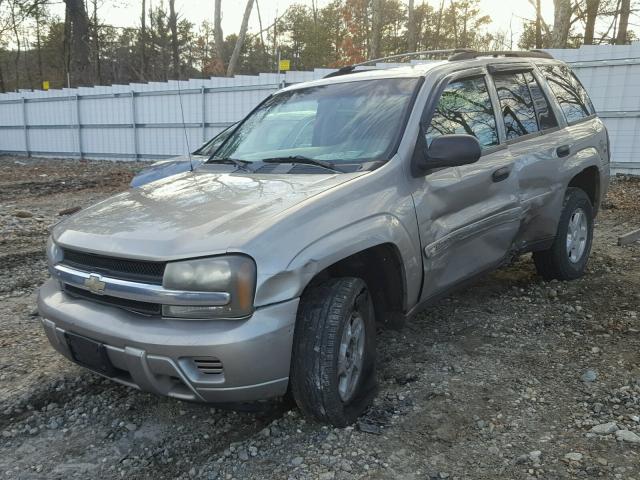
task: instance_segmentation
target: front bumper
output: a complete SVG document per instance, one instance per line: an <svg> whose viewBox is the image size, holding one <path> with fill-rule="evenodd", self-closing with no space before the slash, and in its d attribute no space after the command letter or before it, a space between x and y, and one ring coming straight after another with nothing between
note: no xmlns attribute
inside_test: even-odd
<svg viewBox="0 0 640 480"><path fill-rule="evenodd" d="M178 320L147 317L120 309L70 297L62 291L57 281L50 279L39 290L38 307L48 339L56 350L73 361L65 336L68 331L103 343L117 374L111 378L120 383L146 391L186 400L218 403L254 401L283 395L287 388L298 299L256 309L248 320ZM199 367L199 362L221 362L221 368L213 374Z"/></svg>

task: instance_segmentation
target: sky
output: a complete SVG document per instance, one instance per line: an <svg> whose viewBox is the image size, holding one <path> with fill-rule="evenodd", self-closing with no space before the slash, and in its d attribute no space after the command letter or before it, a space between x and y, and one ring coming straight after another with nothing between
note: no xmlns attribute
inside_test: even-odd
<svg viewBox="0 0 640 480"><path fill-rule="evenodd" d="M489 15L494 20L489 30L496 31L513 32L515 46L522 28L522 18L532 19L535 15L534 8L528 0L480 0L480 6L483 14ZM139 25L140 10L140 0L109 0L104 2L98 13L105 23L123 27ZM179 15L198 25L204 20L213 21L213 10L214 0L176 0L176 5ZM245 6L245 0L222 0L222 25L225 36L238 31L240 26ZM276 16L284 12L289 5L296 3L311 5L311 0L258 0L262 21L264 26L271 24ZM553 0L542 0L542 15L548 23L552 23L553 17ZM249 25L250 31L258 32L259 26L257 11L254 5ZM439 8L439 0L414 0L416 5L424 2ZM65 8L60 4L54 7L54 11L63 18ZM330 2L330 0L318 0L318 5L322 7ZM147 4L154 4L159 3L163 0L147 0Z"/></svg>

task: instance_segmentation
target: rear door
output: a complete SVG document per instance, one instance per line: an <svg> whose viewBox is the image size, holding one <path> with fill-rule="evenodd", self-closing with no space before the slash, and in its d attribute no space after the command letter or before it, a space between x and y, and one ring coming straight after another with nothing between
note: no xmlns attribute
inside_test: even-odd
<svg viewBox="0 0 640 480"><path fill-rule="evenodd" d="M606 129L603 123L597 116L593 105L584 87L568 66L564 64L551 62L538 65L542 77L546 79L550 91L555 98L559 107L558 117L566 122L560 145L565 146L564 155L559 157L560 169L566 182L570 177L570 172L576 173L575 168L580 169L590 163L598 167L601 177L600 194L595 196L602 198L606 190L608 180L610 155Z"/></svg>
<svg viewBox="0 0 640 480"><path fill-rule="evenodd" d="M500 145L501 132L498 128L492 95L485 71L476 69L473 73L461 73L451 78L439 97L432 115L426 115L423 124L427 145L438 135L461 133L475 135L482 147L482 156L476 163L459 167L443 168L416 179L413 194L423 250L424 280L422 295L423 300L442 293L463 280L496 266L507 256L520 225L521 211L517 194L517 182L512 174L513 159L506 145Z"/></svg>
<svg viewBox="0 0 640 480"><path fill-rule="evenodd" d="M501 121L504 125L506 142L514 163L513 173L523 217L521 230L516 240L516 248L523 249L535 248L536 244L549 240L555 233L556 221L551 217L556 213L547 206L555 203L564 190L563 182L560 174L558 158L565 153L566 132L561 130L556 113L551 106L532 65L502 64L495 66L489 66L498 99Z"/></svg>

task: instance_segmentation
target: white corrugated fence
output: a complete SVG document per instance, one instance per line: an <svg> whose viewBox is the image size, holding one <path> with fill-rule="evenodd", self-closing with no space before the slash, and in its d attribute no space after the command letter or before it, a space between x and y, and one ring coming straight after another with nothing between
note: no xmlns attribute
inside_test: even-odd
<svg viewBox="0 0 640 480"><path fill-rule="evenodd" d="M40 156L116 159L153 159L182 154L197 147L227 126L243 117L258 103L283 83L289 84L321 78L332 69L317 69L311 72L289 72L281 75L269 73L258 75L176 81L39 91L28 91L0 94L0 153ZM623 46L584 46L579 49L549 50L555 57L570 64L587 89L599 114L608 126L612 144L612 166L614 172L640 174L640 160L635 154L640 144L640 42Z"/></svg>

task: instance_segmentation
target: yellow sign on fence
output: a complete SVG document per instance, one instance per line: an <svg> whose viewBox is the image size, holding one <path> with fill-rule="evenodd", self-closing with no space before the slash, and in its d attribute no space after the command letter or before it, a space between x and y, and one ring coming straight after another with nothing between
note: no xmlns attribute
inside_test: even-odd
<svg viewBox="0 0 640 480"><path fill-rule="evenodd" d="M49 89L49 82L50 81L46 80L42 82L42 89L46 91L50 90Z"/></svg>
<svg viewBox="0 0 640 480"><path fill-rule="evenodd" d="M279 63L279 70L282 71L289 71L290 69L290 60L286 59L281 59Z"/></svg>

